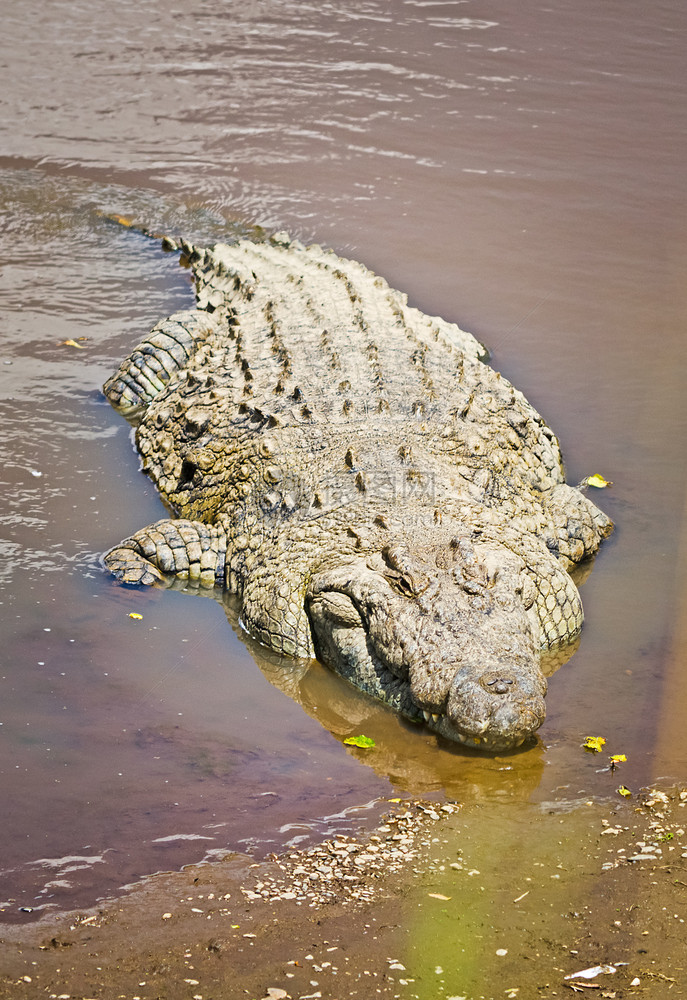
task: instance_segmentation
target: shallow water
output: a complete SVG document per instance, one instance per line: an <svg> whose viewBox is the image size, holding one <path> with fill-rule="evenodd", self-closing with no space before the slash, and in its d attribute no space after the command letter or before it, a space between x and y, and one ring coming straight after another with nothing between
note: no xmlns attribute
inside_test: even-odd
<svg viewBox="0 0 687 1000"><path fill-rule="evenodd" d="M262 0L163 10L151 3L17 3L3 15L4 53L0 58L0 183L4 244L0 281L2 454L0 788L3 811L0 904L7 919L30 919L46 905L84 905L141 875L235 848L264 852L375 817L380 795L437 793L466 800L541 801L612 797L621 781L633 789L661 775L685 776L687 687L685 372L685 68L681 40L685 14L677 0L653 5L651 20L637 2L513 6L501 0L402 0L311 5ZM446 747L358 696L326 671L268 662L214 602L173 592L133 593L117 587L98 567L102 550L165 512L150 483L139 472L128 428L99 394L102 382L154 321L193 300L187 274L155 244L100 217L97 210L133 216L152 227L202 239L281 228L360 259L408 293L413 304L459 323L491 347L494 364L525 393L561 437L570 483L598 470L616 484L597 501L618 523L582 590L588 617L579 652L550 682L547 719L536 747L509 756L488 758ZM629 757L619 776L579 748L587 734L606 735L609 750ZM342 737L361 730L377 739L377 751L345 749ZM268 678L297 694L303 707Z"/></svg>

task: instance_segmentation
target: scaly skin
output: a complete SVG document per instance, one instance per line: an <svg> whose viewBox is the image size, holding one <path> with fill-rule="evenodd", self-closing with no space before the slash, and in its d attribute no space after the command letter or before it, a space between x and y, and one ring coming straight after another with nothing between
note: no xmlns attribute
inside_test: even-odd
<svg viewBox="0 0 687 1000"><path fill-rule="evenodd" d="M164 520L133 535L105 555L105 563L125 584L158 583L181 577L205 587L223 586L240 595L243 624L266 645L291 656L317 656L360 688L452 740L494 751L520 745L543 722L546 685L540 662L542 651L561 649L577 639L583 620L580 598L567 570L594 553L613 525L581 492L565 484L557 439L520 392L485 363L483 346L458 327L408 307L405 298L361 265L279 235L269 241L203 249L177 244L195 271L198 310L176 314L157 326L104 386L109 400L138 423L137 444L145 469L178 519Z"/></svg>

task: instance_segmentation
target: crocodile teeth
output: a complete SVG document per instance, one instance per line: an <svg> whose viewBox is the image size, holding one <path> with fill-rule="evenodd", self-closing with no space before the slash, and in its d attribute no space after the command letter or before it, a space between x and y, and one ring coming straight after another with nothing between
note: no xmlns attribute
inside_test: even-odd
<svg viewBox="0 0 687 1000"><path fill-rule="evenodd" d="M430 712L426 710L422 710L422 714L426 722L432 722L437 723L441 717L441 714L430 713Z"/></svg>

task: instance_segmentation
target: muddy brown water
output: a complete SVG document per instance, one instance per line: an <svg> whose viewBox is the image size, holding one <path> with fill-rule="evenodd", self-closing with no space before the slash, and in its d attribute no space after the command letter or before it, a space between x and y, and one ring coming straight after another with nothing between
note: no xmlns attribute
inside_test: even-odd
<svg viewBox="0 0 687 1000"><path fill-rule="evenodd" d="M614 797L621 781L630 788L687 771L687 532L684 380L687 367L685 184L687 145L682 2L510 4L502 0L343 0L335 5L259 0L180 7L134 2L44 3L16 0L4 13L0 70L0 186L3 244L0 296L1 455L0 908L4 920L30 920L49 909L86 905L143 875L243 849L262 855L327 833L375 823L382 798L410 794L502 803L506 830L515 805L536 809ZM412 304L460 323L490 347L494 365L524 391L561 438L570 483L598 470L615 483L598 501L618 524L582 591L588 618L578 653L551 679L547 720L535 745L511 755L484 757L440 744L358 695L323 669L267 659L216 601L170 592L123 591L99 569L101 551L166 512L140 471L126 423L107 406L98 387L156 320L193 301L187 274L154 243L97 215L116 211L160 229L208 240L280 228L364 261L410 295ZM608 751L629 757L619 774L579 748L589 734L606 736ZM342 738L361 731L377 739L374 752L346 748Z"/></svg>

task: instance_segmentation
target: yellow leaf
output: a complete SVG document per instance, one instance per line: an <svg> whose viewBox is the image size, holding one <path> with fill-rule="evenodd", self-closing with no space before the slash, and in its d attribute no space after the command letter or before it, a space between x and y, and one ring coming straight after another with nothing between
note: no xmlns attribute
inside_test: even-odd
<svg viewBox="0 0 687 1000"><path fill-rule="evenodd" d="M128 616L133 619L138 620L142 620L143 616L141 614L133 612L130 612Z"/></svg>
<svg viewBox="0 0 687 1000"><path fill-rule="evenodd" d="M79 349L87 349L83 345L78 343L72 339L68 339L60 343L60 346L68 346L73 347Z"/></svg>
<svg viewBox="0 0 687 1000"><path fill-rule="evenodd" d="M135 221L131 219L118 214L119 213L103 213L103 217L115 222L124 227L131 228L135 227L136 225Z"/></svg>
<svg viewBox="0 0 687 1000"><path fill-rule="evenodd" d="M599 474L595 474L588 477L583 481L584 485L590 486L601 489L609 487L613 485L612 481L607 481L604 477Z"/></svg>
<svg viewBox="0 0 687 1000"><path fill-rule="evenodd" d="M615 764L627 761L627 758L625 754L617 754L610 757L611 762Z"/></svg>
<svg viewBox="0 0 687 1000"><path fill-rule="evenodd" d="M586 750L594 752L600 752L607 740L603 737L586 737L583 746Z"/></svg>
<svg viewBox="0 0 687 1000"><path fill-rule="evenodd" d="M632 793L626 786L622 785L617 789L618 793L624 797L629 797Z"/></svg>
<svg viewBox="0 0 687 1000"><path fill-rule="evenodd" d="M399 803L403 800L400 798L390 798L388 801L392 803Z"/></svg>
<svg viewBox="0 0 687 1000"><path fill-rule="evenodd" d="M451 899L451 897L438 893L428 893L429 897L441 900L447 901Z"/></svg>

